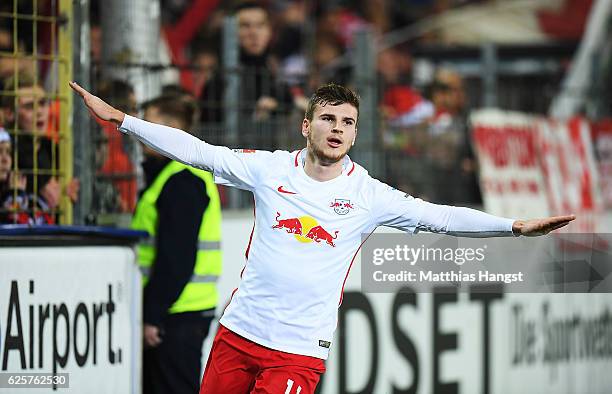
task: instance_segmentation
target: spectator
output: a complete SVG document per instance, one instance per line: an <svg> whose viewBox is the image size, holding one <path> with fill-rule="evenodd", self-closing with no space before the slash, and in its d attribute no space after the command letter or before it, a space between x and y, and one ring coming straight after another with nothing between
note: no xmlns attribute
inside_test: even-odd
<svg viewBox="0 0 612 394"><path fill-rule="evenodd" d="M26 192L26 177L17 173L12 171L12 146L10 136L4 129L0 127L0 223L37 225L42 224L54 224L55 222L49 207L44 200Z"/></svg>
<svg viewBox="0 0 612 394"><path fill-rule="evenodd" d="M308 21L309 16L311 15L308 2L301 0L296 1L287 1L277 2L274 7L278 13L277 18L277 39L275 43L275 52L278 56L280 60L280 73L282 80L292 88L302 92L306 87L306 78L308 74L308 61L305 55L305 38L307 33Z"/></svg>
<svg viewBox="0 0 612 394"><path fill-rule="evenodd" d="M465 95L462 76L451 69L441 69L436 72L434 80L430 89L431 99L435 108L435 113L430 126L430 147L428 152L435 175L431 179L438 182L444 182L444 184L432 185L432 189L437 191L432 197L436 202L453 204L454 203L466 203L479 204L481 200L476 173L476 163L472 149L467 118Z"/></svg>
<svg viewBox="0 0 612 394"><path fill-rule="evenodd" d="M176 84L167 84L162 87L161 96L170 96L177 97L177 99L181 99L192 100L192 94L186 89L180 85Z"/></svg>
<svg viewBox="0 0 612 394"><path fill-rule="evenodd" d="M440 69L435 73L432 97L436 109L435 122L440 118L457 118L462 116L466 108L466 101L463 83L463 79L459 73L449 69Z"/></svg>
<svg viewBox="0 0 612 394"><path fill-rule="evenodd" d="M2 197L1 201L4 201L4 197L6 193L9 189L9 178L11 173L12 161L12 153L10 136L9 135L4 128L0 127L0 197Z"/></svg>
<svg viewBox="0 0 612 394"><path fill-rule="evenodd" d="M11 143L9 135L4 128L0 127L0 181L3 185L8 179L9 174L11 170L12 161L11 150Z"/></svg>
<svg viewBox="0 0 612 394"><path fill-rule="evenodd" d="M146 182L146 189L139 200L133 220L133 228L146 231L151 235L152 244L139 247L139 261L145 278L143 316L144 327L143 393L197 393L199 385L203 342L208 333L218 299L216 281L221 271L220 233L221 215L219 196L211 174L170 160L145 146L144 150L145 160L143 164ZM192 130L196 103L182 95L166 95L145 103L145 119L185 130Z"/></svg>
<svg viewBox="0 0 612 394"><path fill-rule="evenodd" d="M311 75L309 83L311 89L316 89L320 84L332 82L340 84L347 84L350 82L352 70L351 64L342 60L343 51L343 47L338 38L334 35L330 35L320 34L316 39L313 60L314 71Z"/></svg>
<svg viewBox="0 0 612 394"><path fill-rule="evenodd" d="M49 117L49 103L44 90L40 85L36 83L32 75L25 73L20 73L17 78L9 77L4 84L6 90L11 90L15 92L16 98L9 96L2 96L2 106L6 123L9 129L14 130L17 149L17 167L26 174L27 184L27 192L40 198L53 210L57 208L60 202L63 192L74 202L78 200L79 183L77 179L70 179L65 190L63 191L56 174L58 162L58 148L56 143L45 134Z"/></svg>
<svg viewBox="0 0 612 394"><path fill-rule="evenodd" d="M348 2L341 4L331 2L325 7L327 8L319 21L318 28L319 33L326 36L333 36L338 38L345 49L349 48L353 45L353 41L355 37L355 33L361 29L371 27L370 23L362 16L355 5Z"/></svg>
<svg viewBox="0 0 612 394"><path fill-rule="evenodd" d="M380 105L383 123L383 140L387 150L385 155L387 180L397 188L408 192L413 195L423 198L427 198L427 183L431 183L428 164L422 158L427 142L427 123L433 114L434 109L432 103L424 98L411 84L412 59L407 49L394 47L383 50L378 54L377 67L381 82Z"/></svg>
<svg viewBox="0 0 612 394"><path fill-rule="evenodd" d="M109 158L109 140L107 134L101 129L95 131L95 166L97 175L93 184L93 196L92 209L95 215L93 216L96 220L92 223L99 224L98 215L113 214L120 212L127 212L128 208L125 201L122 199L113 182L108 176L105 176L100 172Z"/></svg>
<svg viewBox="0 0 612 394"><path fill-rule="evenodd" d="M139 151L133 142L115 132L115 128L112 124L98 121L102 131L103 141L107 141L108 150L105 161L99 169L100 177L95 181L111 180L119 194L121 213L132 213L136 203L137 189L137 171L139 160ZM129 83L119 80L103 81L98 87L98 95L102 98L128 114L137 114L137 109L136 97L133 88ZM107 191L112 190L104 186Z"/></svg>
<svg viewBox="0 0 612 394"><path fill-rule="evenodd" d="M378 69L383 81L383 95L382 99L383 111L392 126L408 127L417 125L427 122L433 115L434 111L434 107L431 102L423 98L419 92L411 86L411 80L410 76L411 68L411 58L407 51L403 51L395 48L390 48L379 53L378 60Z"/></svg>
<svg viewBox="0 0 612 394"><path fill-rule="evenodd" d="M4 90L2 85L5 79L9 77L14 71L16 59L10 56L13 52L13 40L12 31L9 27L4 25L0 25L0 52L3 56L0 56L0 90Z"/></svg>
<svg viewBox="0 0 612 394"><path fill-rule="evenodd" d="M193 73L194 93L197 97L200 97L204 88L211 79L218 67L218 63L219 61L217 52L214 48L206 46L199 46L201 47L196 47L192 56L192 63L195 65L196 69Z"/></svg>
<svg viewBox="0 0 612 394"><path fill-rule="evenodd" d="M238 27L238 37L240 49L240 63L242 70L240 77L240 92L241 124L245 130L252 130L252 121L258 122L268 119L275 114L286 112L294 101L288 86L279 82L272 64L272 58L270 54L270 44L272 35L269 12L263 7L254 2L247 2L239 5L235 11ZM218 72L204 88L202 95L202 122L218 122L223 121L223 101L224 79Z"/></svg>
<svg viewBox="0 0 612 394"><path fill-rule="evenodd" d="M16 66L19 72L25 71L27 63L29 62L23 59L18 59L14 57L15 49L13 39L13 28L12 23L7 23L10 19L0 19L0 83L0 91L5 90L3 85L6 79L14 75ZM18 42L17 53L25 53L25 44L22 36L18 36ZM0 119L0 124L3 124L2 119ZM11 89L10 85L7 89Z"/></svg>
<svg viewBox="0 0 612 394"><path fill-rule="evenodd" d="M162 13L162 28L163 34L168 46L172 63L179 66L184 66L187 62L187 58L185 55L185 49L194 39L201 25L205 24L207 20L211 15L219 2L218 0L192 0L184 1L162 2L166 13ZM187 70L183 68L180 73L181 86L193 92L194 87L193 74ZM167 19L174 19L172 22Z"/></svg>

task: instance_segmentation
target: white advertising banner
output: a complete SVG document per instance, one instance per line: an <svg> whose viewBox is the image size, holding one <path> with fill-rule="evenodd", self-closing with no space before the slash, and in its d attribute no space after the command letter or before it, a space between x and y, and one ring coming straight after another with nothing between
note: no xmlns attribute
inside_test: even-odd
<svg viewBox="0 0 612 394"><path fill-rule="evenodd" d="M15 385L21 385L19 392L114 393L140 392L141 316L140 276L135 261L134 251L130 247L108 246L67 247L0 247L0 373L25 379L11 379ZM68 388L39 388L26 377L37 372L52 375L68 373ZM4 383L0 393L15 393L17 387Z"/></svg>

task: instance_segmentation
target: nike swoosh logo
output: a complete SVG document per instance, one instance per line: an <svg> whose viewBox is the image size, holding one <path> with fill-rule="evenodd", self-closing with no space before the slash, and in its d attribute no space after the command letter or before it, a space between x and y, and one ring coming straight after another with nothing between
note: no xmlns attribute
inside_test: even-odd
<svg viewBox="0 0 612 394"><path fill-rule="evenodd" d="M281 193L290 194L294 195L298 193L294 192L292 192L290 191L284 190L282 185L278 187L277 191Z"/></svg>

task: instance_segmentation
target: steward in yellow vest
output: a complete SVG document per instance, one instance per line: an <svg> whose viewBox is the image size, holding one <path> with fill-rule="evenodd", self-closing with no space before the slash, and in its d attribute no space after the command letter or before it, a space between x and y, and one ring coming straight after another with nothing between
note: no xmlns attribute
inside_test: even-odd
<svg viewBox="0 0 612 394"><path fill-rule="evenodd" d="M138 260L143 276L143 285L147 284L151 271L155 269L154 265L157 254L156 244L158 232L159 214L156 204L162 190L172 176L183 171L187 171L194 176L200 179L205 186L205 192L208 197L208 204L201 218L197 236L197 250L195 254L195 263L192 274L179 296L168 309L169 313L200 311L213 308L217 305L218 297L216 283L221 273L222 265L220 242L221 213L219 196L213 177L210 173L184 165L174 161L168 161L154 181L145 191L138 202L132 224L132 228L148 232L151 236L138 246ZM178 205L183 204L184 200L169 202Z"/></svg>
<svg viewBox="0 0 612 394"><path fill-rule="evenodd" d="M145 146L143 150L145 158L143 165L146 187L137 204L132 223L132 228L147 231L151 237L138 246L138 260L143 276L143 393L193 393L198 391L201 366L201 350L218 302L217 282L222 268L221 243L221 213L219 196L212 174L168 159ZM163 96L145 104L145 119L177 128L189 129L195 113L195 104L181 96Z"/></svg>

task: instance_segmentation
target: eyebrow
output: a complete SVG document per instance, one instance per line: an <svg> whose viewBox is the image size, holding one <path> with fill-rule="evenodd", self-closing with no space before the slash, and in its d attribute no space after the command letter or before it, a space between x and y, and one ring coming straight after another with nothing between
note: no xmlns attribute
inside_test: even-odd
<svg viewBox="0 0 612 394"><path fill-rule="evenodd" d="M329 113L322 113L318 116L320 117L325 116L329 116L335 118L336 118L336 115ZM356 120L351 117L345 117L341 120L347 121L345 120L350 120L354 122Z"/></svg>

